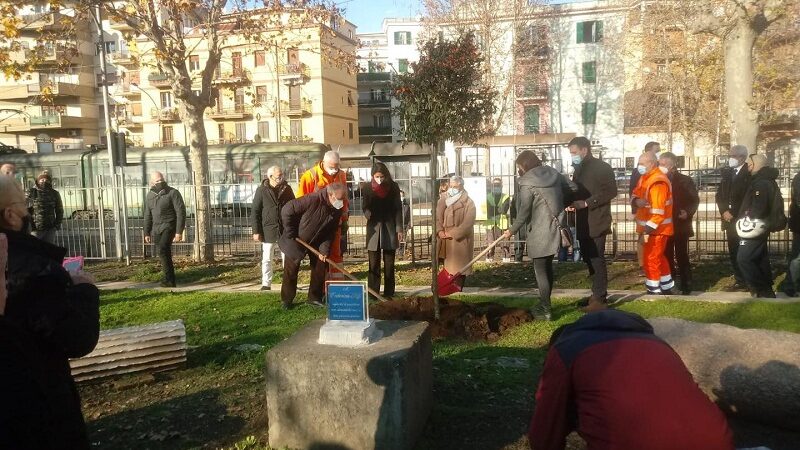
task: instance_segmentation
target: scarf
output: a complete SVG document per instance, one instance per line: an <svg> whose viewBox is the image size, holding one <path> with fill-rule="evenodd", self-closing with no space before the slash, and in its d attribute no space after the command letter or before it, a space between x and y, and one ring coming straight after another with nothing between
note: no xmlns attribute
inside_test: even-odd
<svg viewBox="0 0 800 450"><path fill-rule="evenodd" d="M387 183L386 179L382 184L379 184L373 179L371 183L371 187L373 191L377 197L383 199L388 195L389 191L387 187Z"/></svg>
<svg viewBox="0 0 800 450"><path fill-rule="evenodd" d="M445 199L446 205L447 207L451 206L458 201L461 197L464 191L460 191L457 195L453 196L449 196L449 193L448 195Z"/></svg>

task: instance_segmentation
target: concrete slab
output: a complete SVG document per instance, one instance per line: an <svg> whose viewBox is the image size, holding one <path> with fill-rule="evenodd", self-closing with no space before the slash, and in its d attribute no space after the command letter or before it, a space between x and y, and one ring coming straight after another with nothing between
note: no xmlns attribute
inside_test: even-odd
<svg viewBox="0 0 800 450"><path fill-rule="evenodd" d="M377 326L384 337L372 345L351 349L317 344L320 328L324 320L313 322L270 350L266 356L266 384L269 427L269 445L274 448L329 448L359 450L380 449L411 449L422 432L431 408L432 392L432 355L430 334L427 323L404 321L376 321Z"/></svg>

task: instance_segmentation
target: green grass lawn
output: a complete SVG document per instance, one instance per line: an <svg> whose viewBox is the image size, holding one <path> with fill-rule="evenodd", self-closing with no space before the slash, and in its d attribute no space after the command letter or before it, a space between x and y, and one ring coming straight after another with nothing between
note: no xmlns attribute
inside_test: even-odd
<svg viewBox="0 0 800 450"><path fill-rule="evenodd" d="M204 283L236 284L241 283L260 283L260 262L252 259L238 259L209 264L203 264L186 261L176 261L176 272L179 284ZM478 287L489 287L528 288L535 287L532 263L510 264L480 262L475 265L475 273L467 279L467 286ZM120 281L153 282L159 281L161 277L159 265L154 260L136 261L129 267L117 262L92 263L88 268L100 281ZM731 287L734 282L729 262L725 260L704 260L693 265L694 289L702 291L719 291ZM609 289L643 290L643 282L636 263L627 261L614 261L609 264ZM557 263L555 267L555 288L589 289L592 285L584 263ZM396 272L397 284L407 286L429 286L431 282L431 272L429 264L413 264L409 262L398 263ZM360 279L367 279L367 263L346 264L347 269ZM776 278L775 283L776 289L785 276L785 263L775 261L773 268ZM299 283L308 283L309 271L301 269ZM274 282L281 283L282 270L277 269L273 278Z"/></svg>
<svg viewBox="0 0 800 450"><path fill-rule="evenodd" d="M279 309L278 293L175 293L140 290L103 292L101 304L102 328L109 328L178 319L185 320L189 348L187 365L184 369L153 375L134 375L82 385L80 389L91 437L97 449L140 449L229 448L238 443L239 447L255 448L266 441L263 364L265 351L312 320L323 316L325 311L302 305L288 312ZM434 409L418 449L472 448L521 449L527 446L524 435L533 406L533 394L550 334L557 326L574 321L580 316L571 300L554 301L555 322L531 323L518 327L493 344L440 340L434 341ZM722 304L670 301L649 302L635 301L619 307L648 317L669 316L707 322L720 322L747 328L761 328L800 332L800 305L767 303ZM463 295L464 302L499 301L512 306L531 307L532 299L486 298ZM259 350L240 347L243 343L264 346ZM247 436L254 436L255 440L247 443Z"/></svg>

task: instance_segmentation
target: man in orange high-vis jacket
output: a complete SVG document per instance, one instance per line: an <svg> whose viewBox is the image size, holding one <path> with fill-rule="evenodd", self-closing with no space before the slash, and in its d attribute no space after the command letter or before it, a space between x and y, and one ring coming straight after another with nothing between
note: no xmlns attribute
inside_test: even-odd
<svg viewBox="0 0 800 450"><path fill-rule="evenodd" d="M671 184L665 173L660 169L655 155L651 153L645 153L640 156L637 169L642 176L633 192L632 203L636 208L636 232L645 234L645 243L643 255L646 288L649 294L671 294L671 290L674 286L669 263L666 254L666 247L670 236L674 234L672 219L673 213Z"/></svg>
<svg viewBox="0 0 800 450"><path fill-rule="evenodd" d="M324 154L323 160L305 172L301 176L296 194L297 198L317 191L324 188L332 183L337 182L347 187L346 173L340 169L340 157L337 151L329 151ZM345 195L344 201L343 212L340 221L340 226L334 237L330 248L329 259L337 264L343 261L341 245L342 227L346 227L347 219L348 221L349 201ZM343 279L342 274L332 268L329 268L329 279Z"/></svg>

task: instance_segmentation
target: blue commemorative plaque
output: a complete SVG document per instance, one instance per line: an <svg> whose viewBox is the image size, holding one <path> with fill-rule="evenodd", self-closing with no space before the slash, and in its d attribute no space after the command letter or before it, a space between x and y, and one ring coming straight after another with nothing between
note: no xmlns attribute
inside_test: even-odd
<svg viewBox="0 0 800 450"><path fill-rule="evenodd" d="M328 311L328 320L337 320L364 321L368 320L368 311L367 290L366 283L362 282L346 282L332 281L327 283Z"/></svg>

